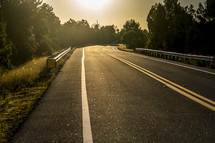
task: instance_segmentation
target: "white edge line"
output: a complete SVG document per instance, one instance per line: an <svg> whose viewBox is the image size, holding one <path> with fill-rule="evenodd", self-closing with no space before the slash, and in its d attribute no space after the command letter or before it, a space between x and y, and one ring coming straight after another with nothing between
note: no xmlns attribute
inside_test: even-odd
<svg viewBox="0 0 215 143"><path fill-rule="evenodd" d="M83 143L93 143L91 127L90 118L88 103L87 95L86 84L85 71L84 58L85 60L84 47L83 49L82 64L82 68L81 73L82 71L81 78L82 94L82 114L83 130Z"/></svg>
<svg viewBox="0 0 215 143"><path fill-rule="evenodd" d="M113 48L113 50L116 50L127 54L136 56L148 59L156 61L165 63L170 64L177 66L184 67L182 68L186 68L198 71L206 73L213 75L215 75L215 73L208 71L202 70L200 69L187 66L174 63L173 63L166 61L161 60L152 58L150 57L145 56L147 55L141 55L134 53L130 53L118 50L117 48Z"/></svg>

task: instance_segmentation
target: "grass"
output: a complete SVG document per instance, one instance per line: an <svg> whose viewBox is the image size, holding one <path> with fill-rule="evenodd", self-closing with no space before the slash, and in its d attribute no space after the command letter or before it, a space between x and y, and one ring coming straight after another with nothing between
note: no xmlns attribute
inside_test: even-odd
<svg viewBox="0 0 215 143"><path fill-rule="evenodd" d="M133 49L129 49L125 46L127 45L119 45L118 48L120 50L128 52L134 52Z"/></svg>
<svg viewBox="0 0 215 143"><path fill-rule="evenodd" d="M55 76L55 74L52 74L49 69L46 68L46 59L49 57L41 57L43 58L38 58L28 62L25 64L4 74L0 75L0 142L9 142L11 138L28 117L31 112L38 103L38 102L42 97ZM61 63L59 66L61 68L65 61L71 54L68 54Z"/></svg>
<svg viewBox="0 0 215 143"><path fill-rule="evenodd" d="M46 59L49 57L44 57L36 59L30 61L23 65L2 75L0 80L0 84L1 90L3 93L0 93L1 95L5 93L5 91L15 91L23 87L30 86L34 84L35 84L35 80L39 78L42 71L44 71L46 67ZM3 96L5 96L4 94Z"/></svg>
<svg viewBox="0 0 215 143"><path fill-rule="evenodd" d="M42 84L43 83L36 85L38 86L32 87L24 88L20 90L15 93L10 93L6 95L8 96L4 99L3 103L5 104L1 105L0 114L0 138L1 142L8 142L13 135L16 131L24 122L25 121L32 110L41 98L48 86L51 81L51 79L50 79Z"/></svg>

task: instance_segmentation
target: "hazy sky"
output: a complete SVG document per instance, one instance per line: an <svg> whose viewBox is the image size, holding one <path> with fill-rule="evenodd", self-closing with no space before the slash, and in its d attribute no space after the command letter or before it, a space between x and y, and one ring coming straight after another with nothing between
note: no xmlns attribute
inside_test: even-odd
<svg viewBox="0 0 215 143"><path fill-rule="evenodd" d="M62 24L63 23L67 21L71 18L77 21L82 19L86 19L89 23L90 25L94 24L98 20L99 24L102 25L111 25L113 24L120 28L124 25L127 20L134 19L141 24L142 29L146 29L147 28L147 24L146 20L148 13L151 8L152 5L159 2L163 2L163 0L43 0L43 2L50 4L54 9L55 14L60 18ZM179 0L180 4L184 6L192 4L197 8L200 2L204 3L207 0Z"/></svg>

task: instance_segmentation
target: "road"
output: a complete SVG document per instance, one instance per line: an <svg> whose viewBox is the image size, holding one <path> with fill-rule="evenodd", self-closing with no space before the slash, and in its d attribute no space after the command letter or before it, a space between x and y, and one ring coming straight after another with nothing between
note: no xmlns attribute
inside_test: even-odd
<svg viewBox="0 0 215 143"><path fill-rule="evenodd" d="M168 142L181 143L185 142L206 143L215 143L215 137L215 71L210 69L196 67L162 59L154 58L132 53L123 52L118 50L113 46L93 46L76 49L70 58L65 64L41 101L25 123L13 138L11 142L96 142L102 143L109 142L153 142L164 143Z"/></svg>

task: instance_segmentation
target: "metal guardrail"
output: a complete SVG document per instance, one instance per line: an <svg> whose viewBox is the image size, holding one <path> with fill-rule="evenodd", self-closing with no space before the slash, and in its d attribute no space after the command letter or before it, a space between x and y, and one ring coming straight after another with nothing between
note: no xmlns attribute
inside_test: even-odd
<svg viewBox="0 0 215 143"><path fill-rule="evenodd" d="M57 55L58 56L52 57L47 59L47 67L50 68L56 68L57 64L57 63L61 58L62 60L62 56L63 57L71 51L71 47L66 50Z"/></svg>
<svg viewBox="0 0 215 143"><path fill-rule="evenodd" d="M154 53L167 56L171 56L175 57L188 59L195 60L210 62L213 62L215 65L215 57L211 56L207 56L193 55L179 53L171 52L156 50L141 48L136 48L136 51L141 51L150 53Z"/></svg>

